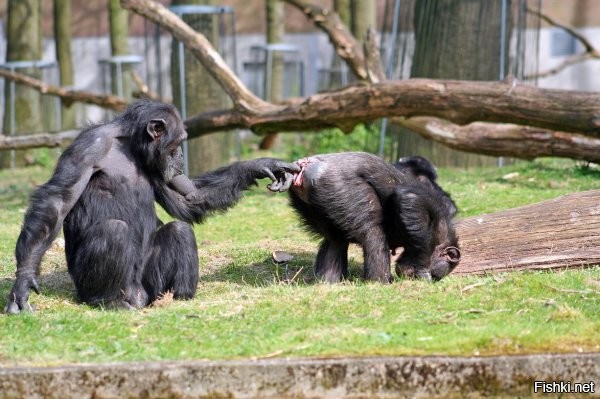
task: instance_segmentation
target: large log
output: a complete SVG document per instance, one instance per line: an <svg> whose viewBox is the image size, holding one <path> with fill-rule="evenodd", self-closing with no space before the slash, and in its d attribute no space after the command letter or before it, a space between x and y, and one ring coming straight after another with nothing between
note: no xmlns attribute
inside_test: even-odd
<svg viewBox="0 0 600 399"><path fill-rule="evenodd" d="M47 148L62 146L66 145L71 142L79 135L80 131L78 130L69 130L58 133L42 133L24 136L10 136L0 135L0 150L17 149L23 149L38 148L42 147Z"/></svg>
<svg viewBox="0 0 600 399"><path fill-rule="evenodd" d="M527 126L508 124L496 124L481 122L476 122L463 126L457 125L442 119L430 117L413 117L411 118L393 118L391 122L410 129L427 139L442 143L448 147L467 152L495 156L505 156L530 160L540 157L561 157L591 162L600 163L600 139L572 133L554 131Z"/></svg>
<svg viewBox="0 0 600 399"><path fill-rule="evenodd" d="M558 198L530 205L499 212L467 218L458 222L457 227L462 256L461 262L453 273L458 274L482 274L488 272L500 272L520 270L560 269L574 267L582 267L600 264L600 189L562 196Z"/></svg>
<svg viewBox="0 0 600 399"><path fill-rule="evenodd" d="M257 109L252 113L238 110L218 111L197 115L185 121L190 138L204 131L213 131L236 128L249 128L258 133L267 133L285 131L299 131L338 127L345 131L351 130L357 123L388 117L434 116L459 124L465 124L478 121L485 122L510 123L533 126L560 131L575 132L600 139L600 93L592 93L538 88L507 82L486 82L420 79L411 79L400 81L388 81L376 84L350 86L337 91L316 94L300 101L284 106Z"/></svg>

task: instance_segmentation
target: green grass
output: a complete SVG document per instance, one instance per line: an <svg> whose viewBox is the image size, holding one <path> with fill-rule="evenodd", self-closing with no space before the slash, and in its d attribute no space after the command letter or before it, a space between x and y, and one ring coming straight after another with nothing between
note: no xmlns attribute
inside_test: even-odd
<svg viewBox="0 0 600 399"><path fill-rule="evenodd" d="M201 280L196 297L190 301L164 301L156 306L135 312L98 310L78 303L66 269L62 244L58 240L44 258L40 280L43 294L30 296L38 312L12 317L0 314L0 366L35 365L146 360L266 358L270 357L400 355L483 355L552 352L600 351L600 267L559 272L522 272L480 276L451 276L436 284L398 279L391 285L365 283L360 279L362 256L358 247L350 248L351 278L343 284L328 285L315 282L311 271L318 241L303 232L284 195L269 193L264 182L247 194L240 204L227 213L213 216L195 230L199 246ZM440 170L441 185L455 197L462 217L514 207L577 191L600 188L600 171L580 167L571 162L550 160L542 162L522 163L500 169ZM31 189L49 177L49 170L39 167L0 172L0 306L9 290L15 275L14 248ZM283 249L296 257L286 267L273 264L270 252Z"/></svg>

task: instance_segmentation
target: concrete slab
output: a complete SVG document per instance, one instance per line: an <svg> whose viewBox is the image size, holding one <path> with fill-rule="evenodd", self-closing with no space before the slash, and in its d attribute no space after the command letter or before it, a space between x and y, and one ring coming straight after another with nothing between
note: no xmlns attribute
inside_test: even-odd
<svg viewBox="0 0 600 399"><path fill-rule="evenodd" d="M579 395L583 397L600 397L600 353L485 357L386 357L318 359L276 359L249 361L212 361L144 362L91 365L87 364L58 367L0 368L0 398L186 398L389 398L528 397L533 395L535 381L563 382L562 388L574 388L576 383L594 383L594 393ZM557 397L558 393L554 392L542 397Z"/></svg>

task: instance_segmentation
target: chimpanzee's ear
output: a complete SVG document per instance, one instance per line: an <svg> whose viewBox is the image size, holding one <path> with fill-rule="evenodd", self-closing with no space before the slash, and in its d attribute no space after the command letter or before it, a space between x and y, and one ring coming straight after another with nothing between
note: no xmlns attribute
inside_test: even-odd
<svg viewBox="0 0 600 399"><path fill-rule="evenodd" d="M165 120L161 119L153 119L147 124L147 128L146 129L148 133L153 140L155 140L161 137L166 131L166 124Z"/></svg>
<svg viewBox="0 0 600 399"><path fill-rule="evenodd" d="M457 247L449 246L451 247L447 247L443 252L443 256L444 254L446 258L451 264L456 264L460 261L461 255L460 251Z"/></svg>

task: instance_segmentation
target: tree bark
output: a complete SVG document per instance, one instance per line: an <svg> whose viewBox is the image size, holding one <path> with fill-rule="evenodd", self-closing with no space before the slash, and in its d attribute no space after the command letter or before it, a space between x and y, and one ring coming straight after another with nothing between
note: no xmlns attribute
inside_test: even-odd
<svg viewBox="0 0 600 399"><path fill-rule="evenodd" d="M502 44L504 44L504 55L509 53L509 35L504 42L500 39L502 30L502 0L474 0L470 1L458 0L421 0L414 3L415 47L410 76L416 78L475 80L491 81L505 79L501 74L500 57ZM392 129L391 134L397 139L395 158L416 154L421 154L429 158L438 166L471 166L496 165L498 161L494 158L457 151L430 140L425 140L412 131L405 129ZM508 67L508 56L506 56L502 67L505 72ZM511 27L507 22L506 34L510 35ZM506 12L510 15L511 8L509 0ZM511 17L507 17L506 21L511 21Z"/></svg>
<svg viewBox="0 0 600 399"><path fill-rule="evenodd" d="M121 7L119 0L109 0L109 11L111 56L131 55L128 41L129 35L129 31L128 14L126 10ZM109 63L111 77L112 93L121 96L130 100L132 99L135 85L132 75L135 66L124 62L121 66L121 76L119 76L117 66L113 63ZM119 87L122 89L119 94Z"/></svg>
<svg viewBox="0 0 600 399"><path fill-rule="evenodd" d="M516 271L590 266L600 264L600 189L563 196L555 199L504 211L467 218L457 223L457 229L462 257L461 261L453 273L458 274Z"/></svg>
<svg viewBox="0 0 600 399"><path fill-rule="evenodd" d="M364 43L367 32L370 29L376 29L376 2L372 0L354 0L351 2L352 30L353 36L358 39L362 43Z"/></svg>
<svg viewBox="0 0 600 399"><path fill-rule="evenodd" d="M267 71L267 64L265 64L265 74L264 78L265 86L264 91L266 100L270 102L278 102L283 99L284 77L284 58L281 52L271 52L271 70ZM283 43L285 27L284 3L280 0L266 0L266 40L267 44ZM260 144L260 149L269 149L275 144L277 137L277 133L268 133L262 140ZM270 85L266 84L270 81Z"/></svg>
<svg viewBox="0 0 600 399"><path fill-rule="evenodd" d="M39 61L42 57L42 47L41 0L8 0L7 47L6 61ZM24 85L7 83L5 87L4 131L13 134L41 132L43 128L41 114L41 97L40 93ZM0 167L5 167L26 164L25 158L29 156L26 152L11 153L5 152L0 154ZM31 76L39 77L38 73L32 68L19 69L19 71Z"/></svg>
<svg viewBox="0 0 600 399"><path fill-rule="evenodd" d="M72 58L71 55L71 42L72 38L71 21L71 0L54 0L54 30L56 45L56 56L59 66L60 83L61 87L72 87L74 83ZM76 122L76 111L75 107L68 107L63 104L61 108L61 129L74 129Z"/></svg>

